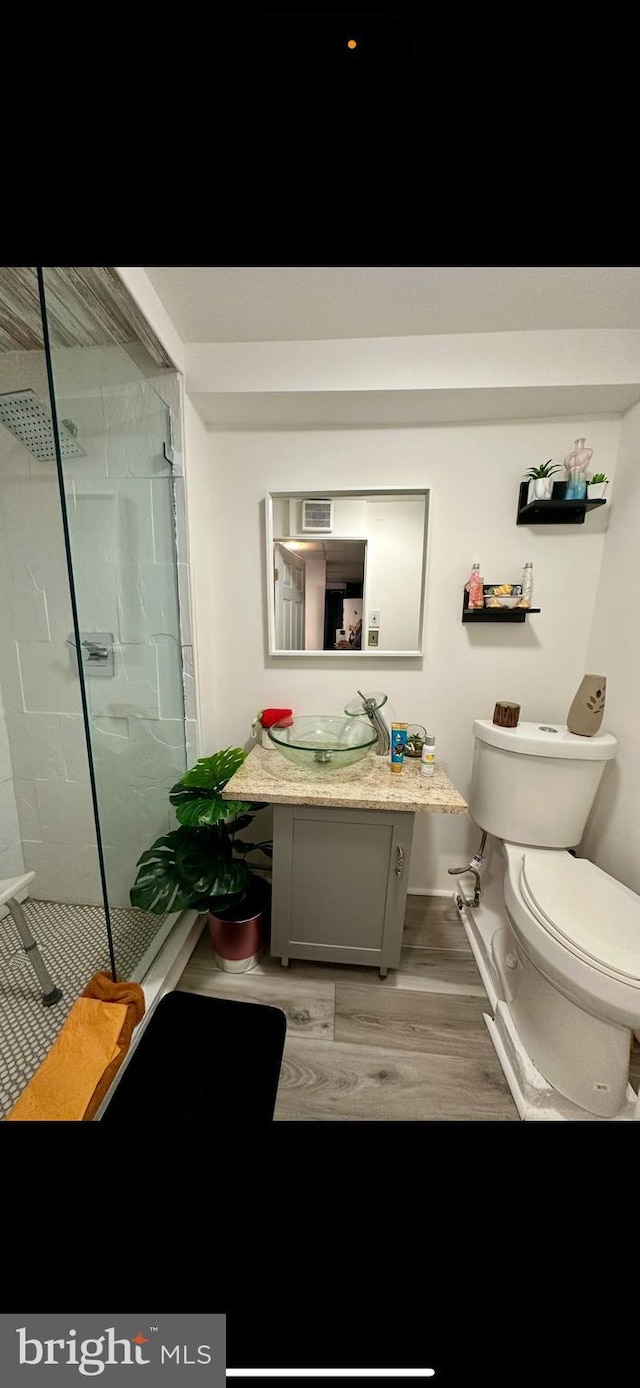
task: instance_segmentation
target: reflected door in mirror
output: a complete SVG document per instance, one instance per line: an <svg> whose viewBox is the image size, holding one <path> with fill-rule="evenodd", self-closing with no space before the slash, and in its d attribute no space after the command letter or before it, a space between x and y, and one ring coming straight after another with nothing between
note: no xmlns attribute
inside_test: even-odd
<svg viewBox="0 0 640 1388"><path fill-rule="evenodd" d="M274 586L277 645L280 649L292 650L305 650L305 565L303 560L280 544L275 544L274 549L275 566L274 571Z"/></svg>

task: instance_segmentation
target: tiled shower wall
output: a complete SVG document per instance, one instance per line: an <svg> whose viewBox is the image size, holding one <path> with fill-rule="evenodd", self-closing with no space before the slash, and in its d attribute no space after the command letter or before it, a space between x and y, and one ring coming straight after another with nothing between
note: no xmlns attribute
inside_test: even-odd
<svg viewBox="0 0 640 1388"><path fill-rule="evenodd" d="M173 546L174 526L173 481L162 447L168 440L166 406L118 347L54 351L54 371L59 417L72 419L87 457L64 460L64 470L80 631L114 633L115 677L86 679L109 899L113 906L127 906L139 855L175 822L166 793L186 767L184 707L181 645L189 646L189 627L181 636ZM75 651L69 641L73 628L55 464L39 462L4 429L0 427L0 677L25 866L37 872L32 895L64 902L98 903L102 900ZM44 355L30 352L0 356L0 391L32 388L49 407ZM182 535L183 589L189 580ZM195 721L190 718L189 730L195 759Z"/></svg>

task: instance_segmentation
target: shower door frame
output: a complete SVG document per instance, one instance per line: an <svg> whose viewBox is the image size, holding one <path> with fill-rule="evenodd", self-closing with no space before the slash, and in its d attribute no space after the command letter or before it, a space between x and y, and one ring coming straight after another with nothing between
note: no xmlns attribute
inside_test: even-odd
<svg viewBox="0 0 640 1388"><path fill-rule="evenodd" d="M145 1014L135 1030L129 1053L133 1052L160 998L174 987L204 929L206 917L194 910L188 909L170 915L163 921L145 953L131 972L131 981L140 982L144 993L146 1009ZM65 490L63 459L60 446L59 423L46 297L45 267L36 267L46 366L53 425L56 470L60 495L66 561L76 649L80 650L81 636ZM100 883L103 899L112 977L117 980L117 960L114 945L109 905L108 880L104 858L97 783L91 740L91 721L83 666L80 660L78 665L83 723L88 762L90 787L96 834ZM182 662L183 622L179 596ZM182 399L183 383L181 375L176 370ZM183 432L184 411L181 411L180 427ZM173 414L171 407L167 406L172 426ZM191 630L191 612L188 612L188 625ZM185 739L187 711L184 707ZM197 730L200 722L194 709ZM187 748L186 764L188 768L189 757ZM176 565L180 559L176 552Z"/></svg>

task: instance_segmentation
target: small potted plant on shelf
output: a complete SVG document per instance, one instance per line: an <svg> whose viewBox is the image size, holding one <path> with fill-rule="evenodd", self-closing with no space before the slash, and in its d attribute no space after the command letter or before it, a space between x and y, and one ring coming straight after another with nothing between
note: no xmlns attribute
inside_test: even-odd
<svg viewBox="0 0 640 1388"><path fill-rule="evenodd" d="M241 973L258 963L267 945L271 894L270 883L258 874L271 871L272 841L248 842L236 836L250 824L258 810L265 808L261 803L224 800L222 789L248 756L241 748L227 748L197 762L168 793L180 827L160 837L137 861L138 873L130 894L131 905L160 914L192 909L207 913L207 923L219 968ZM249 856L260 853L268 860L264 867L246 862Z"/></svg>
<svg viewBox="0 0 640 1388"><path fill-rule="evenodd" d="M531 467L525 475L525 479L529 479L530 483L527 498L527 504L533 500L551 499L553 491L553 474L559 471L558 466L553 464L551 458L545 463Z"/></svg>
<svg viewBox="0 0 640 1388"><path fill-rule="evenodd" d="M588 500L597 500L604 499L606 490L609 480L603 472L595 472L587 484Z"/></svg>

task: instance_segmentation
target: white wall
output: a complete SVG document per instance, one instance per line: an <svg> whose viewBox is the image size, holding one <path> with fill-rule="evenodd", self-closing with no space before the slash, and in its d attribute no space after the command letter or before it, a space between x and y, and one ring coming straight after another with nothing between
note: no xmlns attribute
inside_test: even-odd
<svg viewBox="0 0 640 1388"><path fill-rule="evenodd" d="M324 617L326 582L326 561L322 559L305 558L305 648L313 650L322 650L324 645Z"/></svg>
<svg viewBox="0 0 640 1388"><path fill-rule="evenodd" d="M640 547L640 404L623 418L614 486L609 487L610 522L605 542L598 592L584 671L606 674L607 690L603 730L612 732L619 739L618 758L607 766L581 848L597 865L640 894L640 831L638 824L640 805L640 666L639 614L635 583ZM611 474L597 462L597 468Z"/></svg>
<svg viewBox="0 0 640 1388"><path fill-rule="evenodd" d="M380 649L402 651L420 649L419 633L425 498L411 498L404 501L386 499L368 502L366 520L368 540L366 594L367 610L364 615L363 630L363 649L367 644L367 630L372 609L380 612L379 643Z"/></svg>
<svg viewBox="0 0 640 1388"><path fill-rule="evenodd" d="M559 329L551 330L440 334L393 337L257 342L188 343L184 350L188 394L285 392L295 396L303 392L401 392L445 390L460 391L547 387L553 388L638 382L640 367L640 329Z"/></svg>
<svg viewBox="0 0 640 1388"><path fill-rule="evenodd" d="M202 434L198 433L199 527L207 527L208 575L202 574L203 599L197 612L199 647L209 642L210 660L206 677L200 677L200 706L208 749L246 742L257 710L266 706L292 707L296 713L340 712L361 684L365 668L367 687L389 693L388 715L424 724L436 734L439 759L463 795L469 790L473 718L491 716L497 698L518 701L522 719L563 720L584 669L603 546L608 507L588 517L582 526L516 527L518 484L528 468L551 457L560 463L579 435L594 449L593 466L614 476L620 421L616 418L572 419L426 429L209 433L206 469ZM386 487L430 488L430 528L423 660L349 660L348 669L337 661L270 657L267 653L264 515L265 491ZM519 580L525 560L534 564L534 604L543 610L520 625L462 625L463 586L475 561L480 561L486 581ZM410 885L425 889L451 886L446 870L477 844L478 835L466 817L418 816Z"/></svg>

